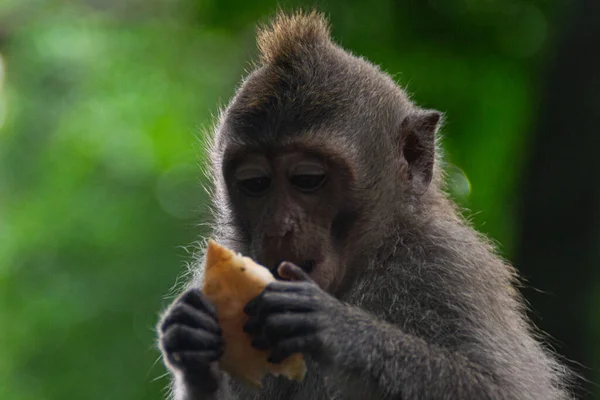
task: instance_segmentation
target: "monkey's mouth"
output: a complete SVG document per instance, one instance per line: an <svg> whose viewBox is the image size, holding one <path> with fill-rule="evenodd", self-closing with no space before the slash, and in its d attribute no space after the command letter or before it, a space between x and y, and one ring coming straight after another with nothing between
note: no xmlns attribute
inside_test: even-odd
<svg viewBox="0 0 600 400"><path fill-rule="evenodd" d="M303 269L306 273L310 274L314 269L317 263L316 260L303 260L296 264L299 267Z"/></svg>

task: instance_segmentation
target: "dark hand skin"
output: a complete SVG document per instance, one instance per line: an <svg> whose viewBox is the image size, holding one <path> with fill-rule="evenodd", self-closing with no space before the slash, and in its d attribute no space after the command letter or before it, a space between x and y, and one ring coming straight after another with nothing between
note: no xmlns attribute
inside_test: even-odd
<svg viewBox="0 0 600 400"><path fill-rule="evenodd" d="M335 323L344 313L346 306L342 303L324 291L299 267L289 262L283 262L278 269L278 275L290 281L279 281L269 284L259 296L249 302L244 311L251 317L244 327L245 331L254 336L252 344L259 349L271 349L272 353L268 360L273 363L280 363L287 357L295 353L303 353L311 356L318 360L323 360L330 348L327 342L327 338L334 337Z"/></svg>
<svg viewBox="0 0 600 400"><path fill-rule="evenodd" d="M316 357L325 354L321 350L328 347L325 338L334 336L328 333L332 332L334 317L339 317L345 306L339 301L324 291L298 266L285 261L278 269L278 275L289 281L279 281L269 284L260 295L249 302L244 310L250 317L243 329L254 337L252 344L259 349L272 349L268 362L279 363L294 353L303 353ZM182 294L173 304L161 322L159 327L161 348L168 365L181 374L188 392L186 399L221 397L216 394L221 385L222 374L215 362L223 355L222 335L215 308L199 289L191 289Z"/></svg>
<svg viewBox="0 0 600 400"><path fill-rule="evenodd" d="M159 328L161 349L168 364L175 370L180 372L187 385L196 392L213 393L218 389L221 376L215 364L223 353L223 343L216 311L213 306L198 289L190 289L174 302L162 321Z"/></svg>
<svg viewBox="0 0 600 400"><path fill-rule="evenodd" d="M468 370L475 367L469 360L457 354L453 355L414 336L408 335L395 326L387 324L362 310L340 301L319 287L300 267L286 261L278 267L278 275L289 281L279 281L269 284L259 296L249 302L244 310L250 317L243 330L254 336L253 346L260 349L269 349L273 352L267 361L280 364L286 357L296 353L302 353L309 356L325 369L345 377L353 382L358 382L360 387L380 399L411 398L412 394L404 393L401 387L389 388L386 382L397 380L397 376L408 376L426 386L435 384L427 381L434 375L430 371L445 370L456 381L461 381L464 387L448 387L443 391L445 398L470 399L503 398L493 382L482 385L478 383L489 379L478 372ZM343 392L343 398L352 398L354 387L348 383ZM407 371L397 367L397 360L411 360L406 364ZM440 398L432 388L430 398ZM426 353L427 357L415 356Z"/></svg>

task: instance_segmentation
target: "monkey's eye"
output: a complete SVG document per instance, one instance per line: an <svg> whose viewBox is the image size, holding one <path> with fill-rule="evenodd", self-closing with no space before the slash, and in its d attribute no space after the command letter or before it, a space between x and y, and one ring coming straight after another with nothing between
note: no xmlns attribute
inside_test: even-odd
<svg viewBox="0 0 600 400"><path fill-rule="evenodd" d="M244 192L249 195L256 196L263 194L270 187L270 178L265 168L259 167L248 167L246 168L241 168L236 172L235 176L237 183Z"/></svg>
<svg viewBox="0 0 600 400"><path fill-rule="evenodd" d="M264 193L268 188L271 180L267 177L261 177L259 178L253 178L240 181L239 183L242 188L247 194L254 195L260 195Z"/></svg>
<svg viewBox="0 0 600 400"><path fill-rule="evenodd" d="M325 180L325 174L321 175L298 175L291 177L290 182L295 186L302 191L307 192L311 192L316 190L321 187Z"/></svg>
<svg viewBox="0 0 600 400"><path fill-rule="evenodd" d="M293 169L289 179L292 185L293 185L301 191L306 192L313 192L320 188L324 183L326 179L326 175L324 167L318 163L307 163L298 165Z"/></svg>

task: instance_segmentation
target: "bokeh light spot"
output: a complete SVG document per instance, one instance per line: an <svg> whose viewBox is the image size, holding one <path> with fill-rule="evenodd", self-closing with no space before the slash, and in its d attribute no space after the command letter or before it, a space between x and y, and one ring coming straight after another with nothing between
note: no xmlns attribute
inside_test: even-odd
<svg viewBox="0 0 600 400"><path fill-rule="evenodd" d="M451 194L458 200L466 200L469 196L471 192L471 184L465 172L461 169L455 166L449 166L447 170L447 177L448 187Z"/></svg>
<svg viewBox="0 0 600 400"><path fill-rule="evenodd" d="M540 50L546 39L548 29L546 16L534 4L522 2L524 3L516 3L506 10L503 21L497 32L499 44L507 54L516 57L528 57L533 55Z"/></svg>
<svg viewBox="0 0 600 400"><path fill-rule="evenodd" d="M208 200L206 192L203 189L198 177L200 176L199 170L195 165L185 164L180 164L168 170L158 178L156 186L156 195L162 209L170 215L182 219L187 219L192 217L203 211Z"/></svg>
<svg viewBox="0 0 600 400"><path fill-rule="evenodd" d="M141 180L151 172L155 164L155 157L153 144L150 138L144 133L132 128L119 135L106 135L100 139L100 153L108 169L118 178L128 182L135 182Z"/></svg>

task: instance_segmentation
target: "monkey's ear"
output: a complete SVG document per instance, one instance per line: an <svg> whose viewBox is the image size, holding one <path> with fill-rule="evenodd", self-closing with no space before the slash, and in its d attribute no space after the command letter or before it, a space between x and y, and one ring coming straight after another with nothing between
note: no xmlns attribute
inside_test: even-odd
<svg viewBox="0 0 600 400"><path fill-rule="evenodd" d="M402 123L401 128L400 144L401 156L406 163L408 168L409 180L420 190L425 191L432 180L435 155L435 135L441 122L442 116L440 112L433 110L419 110L413 112L406 117Z"/></svg>

